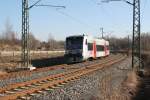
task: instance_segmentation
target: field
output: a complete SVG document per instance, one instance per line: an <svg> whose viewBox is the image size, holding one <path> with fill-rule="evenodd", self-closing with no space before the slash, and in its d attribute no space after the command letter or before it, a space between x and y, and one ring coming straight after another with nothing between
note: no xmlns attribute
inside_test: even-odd
<svg viewBox="0 0 150 100"><path fill-rule="evenodd" d="M22 63L21 58L21 52L19 51L12 51L6 52L5 50L4 52L0 52L0 69L3 70L8 70L6 71L12 70L21 66L21 61ZM64 55L64 51L31 51L30 53L30 57L31 65L33 62L33 66L41 66L35 63L38 61L40 64L41 59L42 61L47 60L49 59L50 61L50 58L56 58Z"/></svg>

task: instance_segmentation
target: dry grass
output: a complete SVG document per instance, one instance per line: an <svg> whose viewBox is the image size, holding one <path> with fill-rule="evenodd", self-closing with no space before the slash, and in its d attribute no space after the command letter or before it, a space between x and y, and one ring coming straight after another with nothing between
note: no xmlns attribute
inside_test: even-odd
<svg viewBox="0 0 150 100"><path fill-rule="evenodd" d="M139 83L138 79L139 79L135 72L130 72L127 76L126 80L122 83L121 88L120 86L115 88L111 86L111 82L112 80L111 75L107 76L108 77L103 78L100 84L100 87L101 95L103 97L99 97L102 98L98 100L131 100L131 96L132 98L133 94L134 96L137 90L137 86Z"/></svg>
<svg viewBox="0 0 150 100"><path fill-rule="evenodd" d="M132 100L132 98L136 95L138 90L139 90L138 86L140 85L140 77L136 74L138 73L134 71L130 71L132 72L129 72L126 79L123 83L122 86L122 90L121 90L125 95L127 99L124 100Z"/></svg>
<svg viewBox="0 0 150 100"><path fill-rule="evenodd" d="M129 89L134 93L135 93L137 89L137 85L139 84L139 78L136 73L137 72L133 72L133 71L129 73L126 80L124 84L127 88L128 86L128 90Z"/></svg>
<svg viewBox="0 0 150 100"><path fill-rule="evenodd" d="M17 56L19 55L15 56L8 56L4 57L0 56L0 70L9 70L7 71L12 70L20 66L21 66L21 56ZM31 56L31 60L46 59L53 58L57 57L62 56L65 54L63 53L50 53L52 54L48 53L39 53L30 55Z"/></svg>

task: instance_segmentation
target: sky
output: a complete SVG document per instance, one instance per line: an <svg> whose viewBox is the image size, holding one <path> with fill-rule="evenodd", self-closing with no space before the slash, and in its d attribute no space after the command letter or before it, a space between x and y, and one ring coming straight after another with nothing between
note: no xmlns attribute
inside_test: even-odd
<svg viewBox="0 0 150 100"><path fill-rule="evenodd" d="M124 2L118 1L120 2L101 3L101 0L43 0L38 4L46 4L55 5L66 6L66 8L64 9L60 9L52 7L34 7L29 11L30 19L30 32L34 34L35 37L42 41L47 41L49 36L53 36L56 40L64 40L67 36L71 35L82 34L86 34L92 36L100 37L101 35L100 27L103 27L105 32L104 36L109 36L124 37L132 34L132 14L133 10L131 5L127 4ZM22 4L22 0L1 0L0 7L0 35L5 29L5 24L8 19L13 26L13 30L17 33L19 37L21 36L21 32ZM144 32L150 32L150 0L141 0L141 31ZM32 5L36 0L29 0L29 5ZM128 1L132 2L132 0Z"/></svg>

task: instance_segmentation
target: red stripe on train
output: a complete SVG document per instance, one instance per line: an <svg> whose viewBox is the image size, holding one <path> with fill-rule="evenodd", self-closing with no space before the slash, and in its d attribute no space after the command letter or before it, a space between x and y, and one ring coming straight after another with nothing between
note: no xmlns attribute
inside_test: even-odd
<svg viewBox="0 0 150 100"><path fill-rule="evenodd" d="M96 46L96 42L94 40L93 47L93 57L96 58L96 54L97 50Z"/></svg>

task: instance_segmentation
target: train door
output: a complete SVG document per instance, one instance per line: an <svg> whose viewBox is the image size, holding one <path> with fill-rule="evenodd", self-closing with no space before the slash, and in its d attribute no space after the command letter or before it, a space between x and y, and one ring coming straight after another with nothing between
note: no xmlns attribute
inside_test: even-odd
<svg viewBox="0 0 150 100"><path fill-rule="evenodd" d="M88 54L88 41L86 36L84 36L83 45L83 50L82 54L83 56L83 60L84 60L88 59L89 55Z"/></svg>

